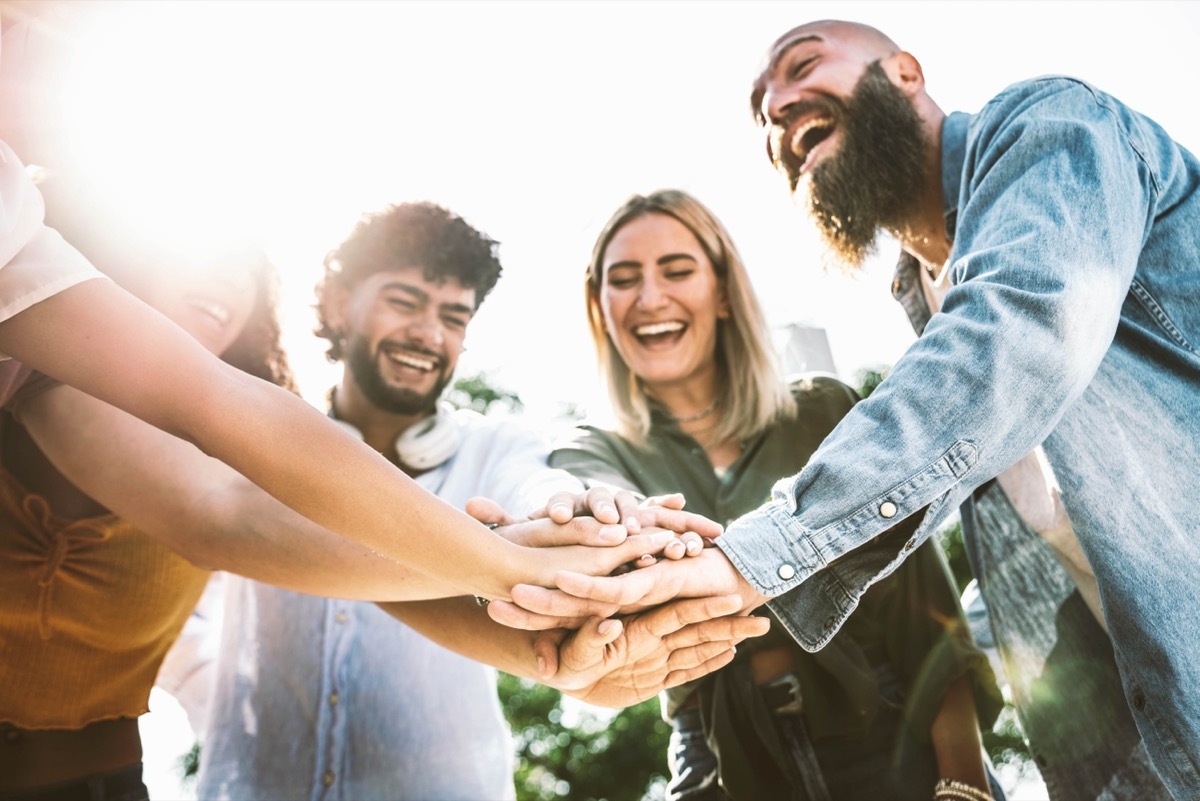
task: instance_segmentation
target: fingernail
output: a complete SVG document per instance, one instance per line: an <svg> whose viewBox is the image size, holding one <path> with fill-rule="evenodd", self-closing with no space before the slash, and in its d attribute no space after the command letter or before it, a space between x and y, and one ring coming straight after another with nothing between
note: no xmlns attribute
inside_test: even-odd
<svg viewBox="0 0 1200 801"><path fill-rule="evenodd" d="M545 659L541 655L536 658L537 668L538 675L543 677L547 675Z"/></svg>
<svg viewBox="0 0 1200 801"><path fill-rule="evenodd" d="M602 635L607 635L611 630L614 623L612 620L606 620L599 624L598 628L598 632Z"/></svg>
<svg viewBox="0 0 1200 801"><path fill-rule="evenodd" d="M642 562L653 561L655 557L651 554L643 554L638 561Z"/></svg>
<svg viewBox="0 0 1200 801"><path fill-rule="evenodd" d="M571 516L571 509L566 505L561 503L553 505L551 512L555 517Z"/></svg>
<svg viewBox="0 0 1200 801"><path fill-rule="evenodd" d="M640 522L634 517L628 517L622 523L630 534L635 534L640 532Z"/></svg>

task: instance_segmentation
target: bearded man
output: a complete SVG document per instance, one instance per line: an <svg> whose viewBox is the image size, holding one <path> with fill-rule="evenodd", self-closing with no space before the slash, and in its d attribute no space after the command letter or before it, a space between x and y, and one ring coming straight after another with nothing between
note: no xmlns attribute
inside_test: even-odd
<svg viewBox="0 0 1200 801"><path fill-rule="evenodd" d="M521 665L533 661L530 635L493 625L472 597L423 602L375 604L305 595L228 575L225 586L223 629L208 628L208 638L221 637L213 662L190 665L213 675L197 793L205 799L329 798L437 801L513 798L513 748L496 693L495 670L474 660L545 681L595 703L622 706L655 694L653 662L680 668L670 684L728 663L732 641L767 628L764 620L748 630L725 599L699 607L656 610L638 621L594 621L576 635L550 637L536 673ZM579 510L600 517L605 502L617 508L624 500L589 491L567 473L547 467L548 443L525 427L450 407L440 399L452 378L469 325L501 274L496 242L452 212L433 203L403 203L366 216L327 258L318 297L319 335L329 340L328 357L343 364L342 377L330 394L329 414L431 493L490 522L505 523L496 532L534 546L564 542L619 543L632 554L655 553L654 542L673 537L663 526L713 537L721 527L678 509L644 507L622 513L639 517L636 535L570 513ZM551 520L515 521L503 512L528 513L551 506L553 498L569 507L559 535ZM629 692L617 667L625 661L635 666L644 655L647 675L626 677L643 693Z"/></svg>
<svg viewBox="0 0 1200 801"><path fill-rule="evenodd" d="M1094 572L1098 617L1107 625L1124 697L1156 770L1175 799L1200 799L1200 597L1192 566L1200 562L1200 501L1194 489L1200 470L1200 303L1200 162L1151 120L1084 82L1055 76L1018 83L999 94L979 114L945 114L927 93L920 63L883 34L861 24L825 20L800 26L773 43L751 95L754 112L768 133L768 153L804 201L832 254L850 270L862 264L882 231L893 235L904 249L895 293L919 318L923 333L873 395L848 414L798 475L779 481L769 503L732 524L715 548L690 565L664 564L620 578L560 578L561 589L588 602L525 586L513 599L527 610L564 615L654 602L671 595L740 587L747 609L766 600L802 646L814 651L829 641L871 585L888 574L966 500L988 497L965 511L965 527L1001 529L995 515L1008 511L1047 540L1085 585ZM1055 798L1149 797L1154 789L1127 789L1121 770L1136 772L1138 744L1122 721L1126 711L1106 701L1119 684L1087 675L1053 721L1041 721L1059 751L1036 754ZM1020 590L1066 611L1079 597L1039 578ZM989 562L975 555L989 597L1018 592L1013 573L989 587ZM546 625L505 603L491 612L515 624ZM1040 649L1080 648L1066 630ZM1094 766L1108 759L1107 772L1080 772L1080 759ZM1030 693L1054 693L1066 683L1047 688L1035 677ZM1067 734L1091 727L1079 741Z"/></svg>

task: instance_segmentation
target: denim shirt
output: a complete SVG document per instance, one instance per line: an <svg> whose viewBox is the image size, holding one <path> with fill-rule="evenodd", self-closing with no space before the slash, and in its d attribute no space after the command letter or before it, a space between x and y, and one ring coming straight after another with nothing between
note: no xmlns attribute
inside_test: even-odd
<svg viewBox="0 0 1200 801"><path fill-rule="evenodd" d="M1196 798L1200 781L1200 594L1195 577L1200 559L1200 455L1195 444L1200 424L1200 162L1152 121L1079 80L1053 77L1023 82L1003 91L977 115L952 114L944 121L941 144L943 195L952 250L948 266L951 284L940 311L878 389L843 420L800 474L777 482L770 502L732 524L718 544L760 593L776 597L770 606L804 648L819 649L842 624L868 586L890 572L980 485L1041 443L1062 487L1064 504L1098 580L1126 695L1156 767L1178 798ZM895 523L914 514L922 521L908 540L889 531Z"/></svg>
<svg viewBox="0 0 1200 801"><path fill-rule="evenodd" d="M207 736L202 748L198 796L204 799L343 801L374 798L395 801L471 801L513 799L513 747L496 693L495 670L438 646L372 604L300 594L230 575ZM460 509L473 495L489 496L513 514L523 515L542 505L556 491L580 492L583 486L566 472L547 467L548 446L540 437L515 425L461 410L454 415L462 430L461 444L451 460L415 478L420 485Z"/></svg>

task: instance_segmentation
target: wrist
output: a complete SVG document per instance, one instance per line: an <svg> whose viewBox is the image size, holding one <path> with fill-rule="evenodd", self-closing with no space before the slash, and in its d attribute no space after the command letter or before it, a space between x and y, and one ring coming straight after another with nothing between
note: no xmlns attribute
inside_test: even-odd
<svg viewBox="0 0 1200 801"><path fill-rule="evenodd" d="M993 801L993 797L989 791L964 782L943 778L938 781L934 788L934 801Z"/></svg>

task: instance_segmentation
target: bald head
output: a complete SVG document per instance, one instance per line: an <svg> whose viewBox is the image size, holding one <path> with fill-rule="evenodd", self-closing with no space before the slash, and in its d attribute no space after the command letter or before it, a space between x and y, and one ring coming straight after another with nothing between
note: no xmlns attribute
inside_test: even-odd
<svg viewBox="0 0 1200 801"><path fill-rule="evenodd" d="M789 51L796 47L809 42L821 42L827 52L835 52L842 60L860 63L864 68L873 62L884 59L902 50L895 42L876 28L860 23L836 20L821 20L806 23L790 30L774 41L767 52L758 75L754 83L751 98L752 112L758 122L764 123L762 103L769 77L777 68Z"/></svg>
<svg viewBox="0 0 1200 801"><path fill-rule="evenodd" d="M901 49L895 42L876 28L860 23L835 20L821 20L803 24L782 35L771 45L771 53L800 37L819 37L845 54L856 53L869 62L883 58Z"/></svg>

